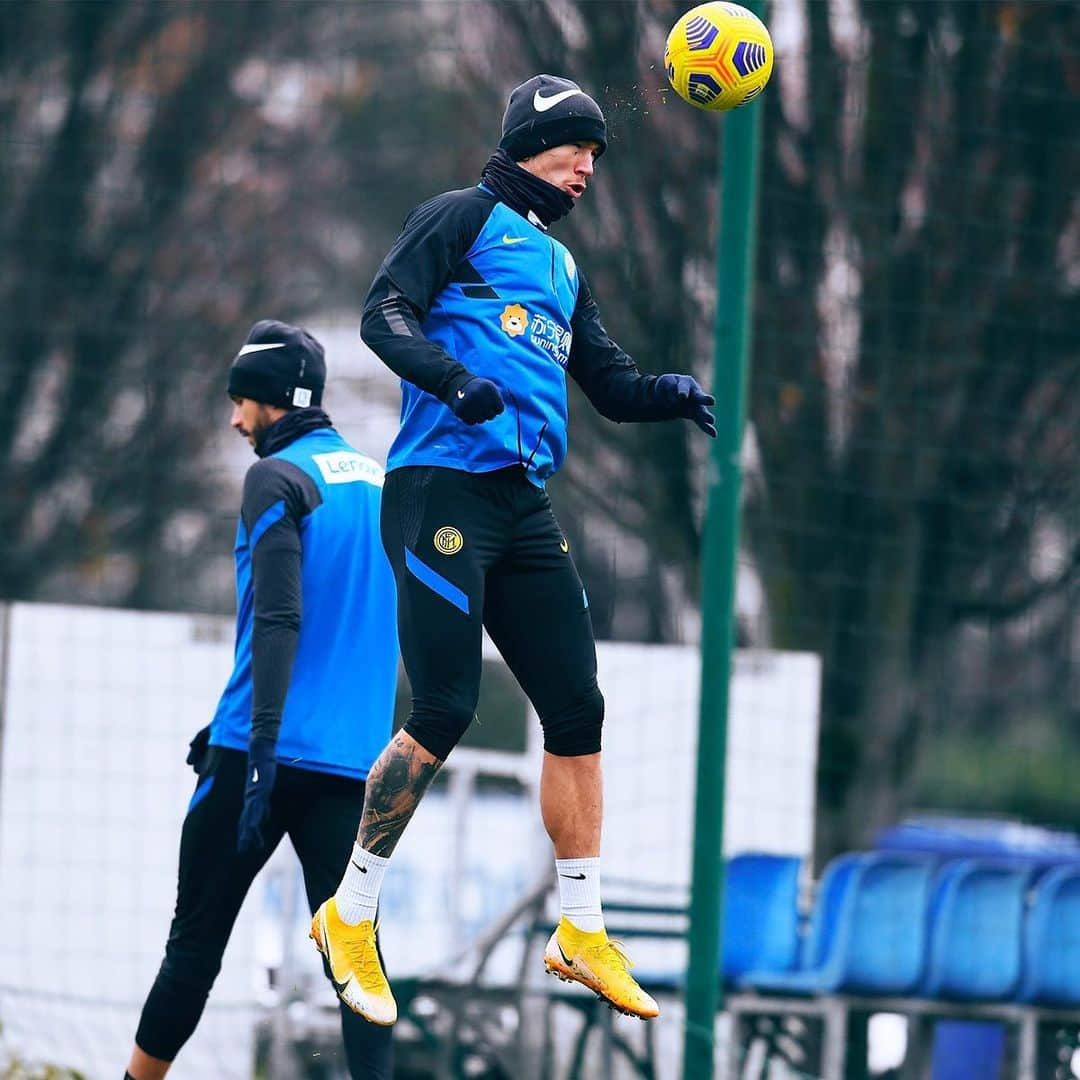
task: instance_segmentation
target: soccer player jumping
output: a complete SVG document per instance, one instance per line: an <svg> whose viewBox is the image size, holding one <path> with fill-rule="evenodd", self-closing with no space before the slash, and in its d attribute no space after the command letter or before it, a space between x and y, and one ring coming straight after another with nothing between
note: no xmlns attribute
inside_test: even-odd
<svg viewBox="0 0 1080 1080"><path fill-rule="evenodd" d="M605 935L598 875L602 812L601 737L604 703L597 685L595 647L587 597L543 485L564 460L567 437L566 374L575 379L599 413L616 422L688 419L714 437L713 399L688 374L645 375L606 333L588 285L570 252L547 231L583 197L608 142L604 117L595 100L566 78L538 74L511 91L498 148L484 168L480 185L436 196L413 210L375 277L364 307L362 338L402 380L401 428L389 454L381 517L382 539L397 580L399 638L413 696L409 717L370 770L356 845L338 890L315 914L311 935L327 958L342 1001L375 1023L392 1024L398 1013L375 948L374 921L379 888L391 854L429 783L474 717L481 672L482 631L485 627L536 710L545 733L540 793L542 819L554 846L562 918L544 950L548 972L584 984L627 1015L656 1017L658 1004L630 976L627 958Z"/></svg>

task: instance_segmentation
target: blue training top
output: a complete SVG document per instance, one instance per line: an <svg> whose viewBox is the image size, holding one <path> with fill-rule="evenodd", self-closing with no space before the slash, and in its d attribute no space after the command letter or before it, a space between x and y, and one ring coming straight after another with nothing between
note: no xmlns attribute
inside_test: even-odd
<svg viewBox="0 0 1080 1080"><path fill-rule="evenodd" d="M607 335L587 283L567 248L532 220L482 186L442 194L415 208L377 273L366 300L361 327L363 339L402 380L401 428L389 454L388 469L411 465L441 466L482 473L520 463L532 482L540 486L563 464L567 445L567 373L577 381L599 413L613 420L664 420L681 415L676 403L657 398L655 376L641 374L630 357ZM467 381L479 376L496 382L506 403L506 411L487 423L467 426L446 405Z"/></svg>
<svg viewBox="0 0 1080 1080"><path fill-rule="evenodd" d="M379 522L383 468L355 450L331 427L307 431L281 447L270 438L263 444L273 450L248 471L235 548L238 601L235 665L211 725L210 745L247 750L253 723L259 734L277 735L277 758L281 764L363 779L390 737L397 673L396 595L392 572L380 543ZM292 413L277 422L287 426Z"/></svg>
<svg viewBox="0 0 1080 1080"><path fill-rule="evenodd" d="M464 257L483 286L468 282L462 273L437 295L421 327L425 338L442 346L473 374L497 382L507 401L507 409L495 419L469 429L440 401L407 381L402 384L401 430L388 455L388 469L406 465L440 465L474 472L489 471L528 461L533 478L542 482L562 465L566 450L567 412L565 376L573 334L569 326L577 300L578 278L575 262L566 247L501 203L496 203Z"/></svg>

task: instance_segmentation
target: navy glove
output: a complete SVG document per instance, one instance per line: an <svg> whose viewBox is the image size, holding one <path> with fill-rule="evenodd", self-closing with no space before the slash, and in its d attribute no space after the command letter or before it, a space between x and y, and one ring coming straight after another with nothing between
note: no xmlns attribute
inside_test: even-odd
<svg viewBox="0 0 1080 1080"><path fill-rule="evenodd" d="M708 435L715 438L717 434L714 415L710 408L715 402L714 397L704 391L693 377L680 374L665 374L658 377L655 386L657 400L673 407L675 415L689 419Z"/></svg>
<svg viewBox="0 0 1080 1080"><path fill-rule="evenodd" d="M255 737L250 740L247 762L247 774L243 805L238 828L238 850L242 853L254 852L264 846L263 830L269 819L270 811L270 801L276 778L276 741L265 738Z"/></svg>
<svg viewBox="0 0 1080 1080"><path fill-rule="evenodd" d="M448 405L457 417L465 423L471 425L489 421L504 411L505 406L501 392L495 383L485 378L474 376L452 393Z"/></svg>
<svg viewBox="0 0 1080 1080"><path fill-rule="evenodd" d="M210 727L206 726L198 731L189 744L189 749L186 759L186 763L192 766L197 775L202 773L210 735Z"/></svg>

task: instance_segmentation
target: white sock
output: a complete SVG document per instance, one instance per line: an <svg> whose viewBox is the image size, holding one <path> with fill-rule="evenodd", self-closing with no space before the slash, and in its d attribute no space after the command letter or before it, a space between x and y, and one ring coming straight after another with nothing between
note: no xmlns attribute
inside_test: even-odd
<svg viewBox="0 0 1080 1080"><path fill-rule="evenodd" d="M359 843L355 843L349 863L335 896L338 914L345 924L354 925L366 920L375 921L378 899L384 875L390 858L377 856L363 849Z"/></svg>
<svg viewBox="0 0 1080 1080"><path fill-rule="evenodd" d="M605 929L601 906L600 891L599 857L555 860L560 894L560 912L577 928L586 932L596 932Z"/></svg>

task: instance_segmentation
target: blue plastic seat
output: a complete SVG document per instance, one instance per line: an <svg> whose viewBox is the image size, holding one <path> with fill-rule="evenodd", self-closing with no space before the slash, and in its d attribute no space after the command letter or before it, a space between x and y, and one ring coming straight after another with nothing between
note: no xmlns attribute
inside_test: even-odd
<svg viewBox="0 0 1080 1080"><path fill-rule="evenodd" d="M749 970L788 971L796 966L799 946L799 877L803 861L799 856L758 853L744 853L732 857L727 864L724 891L724 920L722 973L727 980L736 980Z"/></svg>
<svg viewBox="0 0 1080 1080"><path fill-rule="evenodd" d="M765 993L808 994L845 992L869 994L904 994L912 991L923 980L927 937L927 912L932 892L936 860L918 853L870 852L840 856L827 866L818 892L800 968L791 972L747 971L740 984Z"/></svg>
<svg viewBox="0 0 1080 1080"><path fill-rule="evenodd" d="M1033 867L1010 860L959 859L945 864L939 873L931 906L930 947L926 978L920 992L926 997L978 1001L1009 1000L1019 989L1021 973L1021 942L1027 892L1034 874Z"/></svg>
<svg viewBox="0 0 1080 1080"><path fill-rule="evenodd" d="M799 879L804 858L794 855L780 855L753 852L736 855L727 861L725 872L721 975L729 983L751 967L780 971L790 970L797 963L800 938ZM685 984L685 970L641 967L633 973L640 983L653 991L681 991Z"/></svg>
<svg viewBox="0 0 1080 1080"><path fill-rule="evenodd" d="M1037 882L1024 926L1023 941L1023 972L1020 996L1022 1000L1040 1004L1064 1007L1080 1005L1080 866L1068 865L1052 869Z"/></svg>
<svg viewBox="0 0 1080 1080"><path fill-rule="evenodd" d="M824 965L832 947L843 908L858 867L860 855L846 854L834 858L826 867L819 882L806 934L801 943L797 960L797 970L781 972L758 969L748 970L738 981L740 986L767 991L811 992L803 987L808 972L816 972Z"/></svg>

